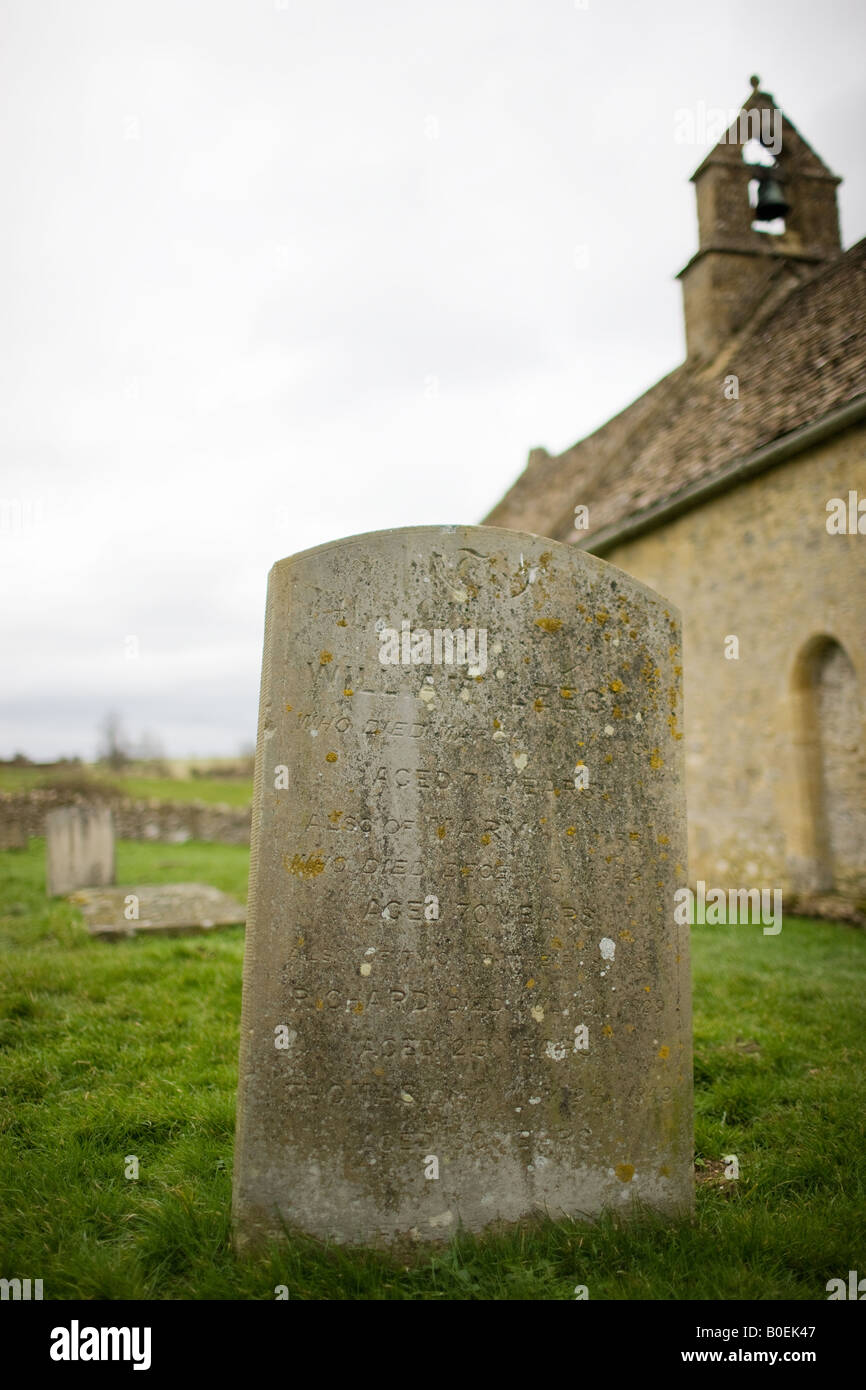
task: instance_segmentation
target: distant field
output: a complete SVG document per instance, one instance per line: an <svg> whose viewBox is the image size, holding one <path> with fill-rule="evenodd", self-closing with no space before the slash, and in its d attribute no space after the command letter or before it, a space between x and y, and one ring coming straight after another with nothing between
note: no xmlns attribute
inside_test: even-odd
<svg viewBox="0 0 866 1390"><path fill-rule="evenodd" d="M17 792L40 787L89 786L95 794L102 788L113 788L132 798L189 801L197 800L209 803L224 803L234 806L246 806L252 801L252 778L213 778L209 777L180 779L135 773L114 773L93 765L85 765L75 769L55 771L41 767L0 767L0 791Z"/></svg>
<svg viewBox="0 0 866 1390"><path fill-rule="evenodd" d="M757 926L693 928L697 1206L694 1222L541 1221L499 1236L462 1237L408 1261L369 1251L334 1248L301 1237L248 1261L232 1254L229 1224L243 940L241 927L202 936L106 943L89 938L73 906L44 897L44 841L32 839L29 850L0 853L0 1275L43 1278L46 1299L273 1299L276 1284L287 1284L292 1299L411 1300L573 1300L575 1285L587 1285L590 1299L827 1299L826 1281L865 1267L866 1169L862 1161L866 1076L863 982L866 977L866 933L841 925L786 917L780 935L766 938ZM118 842L118 881L129 883L203 879L243 899L249 862L246 847L207 844L159 845ZM740 1179L729 1182L722 1172L729 1155L737 1155ZM129 1154L141 1160L137 1182L124 1176Z"/></svg>

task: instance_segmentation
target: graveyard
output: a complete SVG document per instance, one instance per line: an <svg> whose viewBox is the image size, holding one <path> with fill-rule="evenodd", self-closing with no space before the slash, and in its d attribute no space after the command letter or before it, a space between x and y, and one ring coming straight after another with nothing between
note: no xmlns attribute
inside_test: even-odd
<svg viewBox="0 0 866 1390"><path fill-rule="evenodd" d="M841 1362L850 1325L825 1303L866 1299L866 1028L866 334L866 204L861 174L863 10L845 0L696 14L693 4L562 5L316 6L269 0L258 6L113 5L15 7L1 53L9 100L7 315L0 570L6 581L0 709L0 1303L15 1302L12 1353L198 1374L282 1361L293 1324L244 1303L593 1302L592 1353L624 1370L687 1361ZM208 1302L230 1305L216 1337Z"/></svg>
<svg viewBox="0 0 866 1390"><path fill-rule="evenodd" d="M29 850L0 853L2 1008L0 1064L4 1122L0 1143L0 1243L8 1269L37 1272L54 1298L273 1299L280 1285L295 1299L573 1299L580 1284L596 1299L822 1299L825 1282L859 1265L864 1197L862 1168L850 1158L860 1151L866 1074L861 1003L866 937L848 925L787 918L769 957L760 928L696 927L692 933L695 1052L695 1218L673 1226L647 1214L641 1222L528 1222L513 1230L458 1238L438 1249L390 1254L301 1239L239 1260L232 1252L229 1221L243 932L238 926L210 936L106 943L88 936L73 905L44 895L44 843L32 838ZM175 846L118 842L118 881L202 880L244 899L249 865L246 848L191 843ZM740 1178L725 1180L723 1158L738 1154ZM124 1177L125 1159L134 1153L140 1160L138 1181Z"/></svg>
<svg viewBox="0 0 866 1390"><path fill-rule="evenodd" d="M757 894L681 889L687 857L681 764L678 617L658 595L582 551L508 531L447 526L356 537L279 562L270 573L251 846L145 829L136 840L114 834L122 803L80 802L44 811L44 835L26 835L0 853L0 1081L5 1101L0 1153L3 1261L66 1299L820 1300L841 1270L858 1269L864 1179L848 1158L859 1147L866 1076L861 1001L866 935L856 924L779 913ZM449 626L469 594L492 659L487 675L476 668L380 662L376 614L406 607Z"/></svg>

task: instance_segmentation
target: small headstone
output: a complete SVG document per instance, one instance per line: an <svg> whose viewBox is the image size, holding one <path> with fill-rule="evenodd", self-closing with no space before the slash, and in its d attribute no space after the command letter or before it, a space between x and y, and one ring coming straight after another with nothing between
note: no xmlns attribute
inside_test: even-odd
<svg viewBox="0 0 866 1390"><path fill-rule="evenodd" d="M584 551L534 536L491 528L430 527L354 537L280 561L270 574L258 738L244 983L234 1196L235 1235L241 1246L295 1227L340 1242L433 1239L536 1212L583 1217L640 1200L666 1213L689 1212L693 1198L689 929L674 922L675 889L688 881L682 747L681 636L678 614L656 593Z"/></svg>
<svg viewBox="0 0 866 1390"><path fill-rule="evenodd" d="M46 817L46 871L48 896L66 895L81 887L109 885L115 882L115 842L113 816L110 807L73 805L50 812Z"/></svg>
<svg viewBox="0 0 866 1390"><path fill-rule="evenodd" d="M245 923L246 908L229 895L211 886L197 883L134 886L83 890L71 895L71 901L83 911L90 935L109 938L116 937L194 934Z"/></svg>

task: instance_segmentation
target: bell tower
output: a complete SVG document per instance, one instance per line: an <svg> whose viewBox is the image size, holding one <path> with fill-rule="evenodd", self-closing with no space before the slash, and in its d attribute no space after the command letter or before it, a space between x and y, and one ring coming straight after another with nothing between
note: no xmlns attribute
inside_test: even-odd
<svg viewBox="0 0 866 1390"><path fill-rule="evenodd" d="M696 189L699 236L699 249L677 276L682 282L688 358L709 359L747 323L765 297L783 295L816 266L841 254L836 192L841 179L832 173L778 108L770 94L759 89L759 77L751 77L752 92L729 128L691 176Z"/></svg>

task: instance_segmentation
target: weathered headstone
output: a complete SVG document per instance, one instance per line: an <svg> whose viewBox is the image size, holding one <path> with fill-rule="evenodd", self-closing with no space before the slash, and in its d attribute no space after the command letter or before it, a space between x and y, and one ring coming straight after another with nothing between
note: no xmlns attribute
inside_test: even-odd
<svg viewBox="0 0 866 1390"><path fill-rule="evenodd" d="M100 886L115 883L115 853L113 817L110 807L73 805L50 812L46 817L46 869L47 891L49 896L65 895L85 886Z"/></svg>
<svg viewBox="0 0 866 1390"><path fill-rule="evenodd" d="M90 935L108 938L193 934L206 932L245 922L245 907L229 895L210 885L195 883L129 886L83 889L71 895L71 901L82 910Z"/></svg>
<svg viewBox="0 0 866 1390"><path fill-rule="evenodd" d="M425 527L353 537L280 561L269 579L254 801L234 1197L236 1237L240 1246L294 1227L339 1241L373 1242L401 1236L432 1239L533 1213L587 1215L638 1198L665 1212L687 1212L693 1203L689 930L674 923L674 891L687 881L679 617L656 593L584 551L533 536L489 527Z"/></svg>

